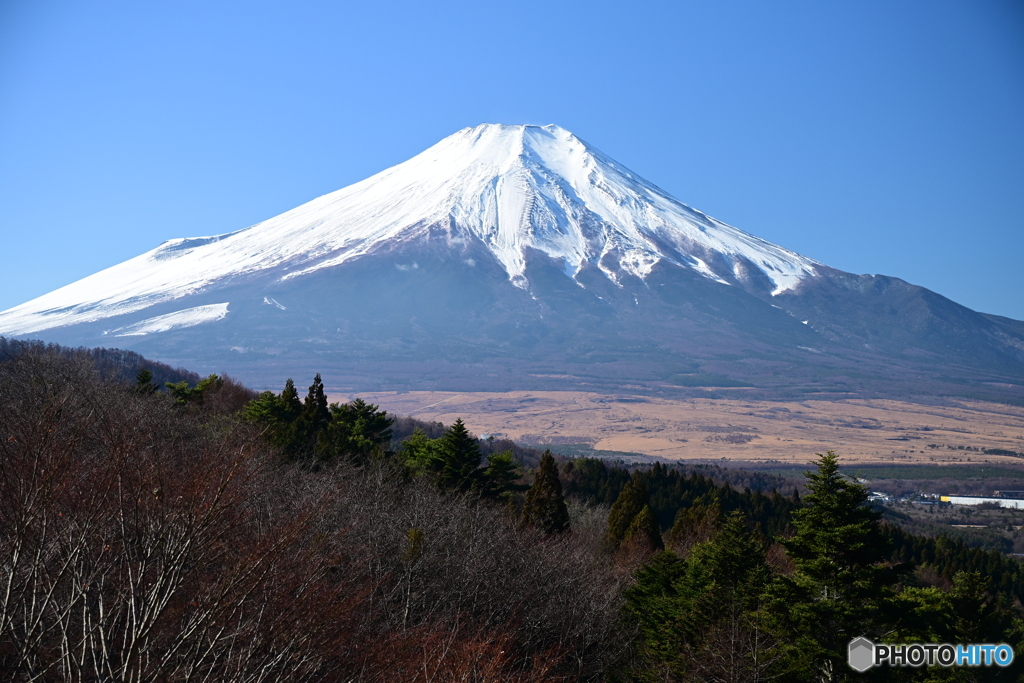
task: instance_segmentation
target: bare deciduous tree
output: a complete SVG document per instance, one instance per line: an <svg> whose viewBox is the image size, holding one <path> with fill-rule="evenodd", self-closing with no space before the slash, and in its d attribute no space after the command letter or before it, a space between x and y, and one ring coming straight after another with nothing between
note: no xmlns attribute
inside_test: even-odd
<svg viewBox="0 0 1024 683"><path fill-rule="evenodd" d="M554 538L520 526L502 510L469 495L446 494L385 460L359 468L344 464L314 472L284 465L258 432L226 415L244 390L200 408L175 406L169 398L99 381L86 361L32 350L0 365L0 610L0 670L21 681L238 681L303 680L532 682L597 679L628 642L618 630L623 577L612 571L599 549L605 512L595 515L574 507L573 531Z"/></svg>

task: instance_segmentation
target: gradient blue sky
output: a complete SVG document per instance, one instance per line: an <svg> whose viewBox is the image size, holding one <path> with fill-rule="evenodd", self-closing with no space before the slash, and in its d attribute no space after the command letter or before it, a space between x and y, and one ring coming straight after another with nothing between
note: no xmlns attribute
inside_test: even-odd
<svg viewBox="0 0 1024 683"><path fill-rule="evenodd" d="M1 0L0 7L0 311L155 247L168 238L217 234L243 228L402 161L461 128L483 122L560 124L681 200L730 224L843 270L892 275L921 284L974 309L1024 319L1024 3L1015 0L806 2L394 2L152 2Z"/></svg>

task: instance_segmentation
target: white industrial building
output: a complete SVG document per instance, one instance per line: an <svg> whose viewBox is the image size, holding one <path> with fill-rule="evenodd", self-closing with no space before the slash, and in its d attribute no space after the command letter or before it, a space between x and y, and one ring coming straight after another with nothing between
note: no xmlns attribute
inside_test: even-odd
<svg viewBox="0 0 1024 683"><path fill-rule="evenodd" d="M949 503L953 505L975 506L987 503L991 503L1006 508L1013 508L1024 509L1024 499L993 497L969 496L940 496L940 501Z"/></svg>

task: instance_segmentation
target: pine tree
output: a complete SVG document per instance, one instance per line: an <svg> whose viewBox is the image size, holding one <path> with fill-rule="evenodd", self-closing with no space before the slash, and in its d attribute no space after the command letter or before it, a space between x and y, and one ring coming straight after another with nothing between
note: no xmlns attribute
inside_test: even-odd
<svg viewBox="0 0 1024 683"><path fill-rule="evenodd" d="M313 384L309 388L307 396L303 402L302 415L310 424L314 433L318 432L324 428L331 418L329 408L320 374L316 373Z"/></svg>
<svg viewBox="0 0 1024 683"><path fill-rule="evenodd" d="M879 525L879 515L864 504L868 495L865 487L847 479L839 471L838 457L832 450L819 457L816 471L807 472L809 494L803 499L807 506L794 513L795 536L781 542L795 565L793 576L784 582L780 602L795 636L804 671L808 679L829 682L844 680L849 670L846 661L848 642L860 635L878 639L891 615L893 584L899 576L886 563L889 547Z"/></svg>
<svg viewBox="0 0 1024 683"><path fill-rule="evenodd" d="M193 404L202 406L205 394L211 391L217 391L223 385L223 381L217 374L212 374L207 377L199 381L194 387L190 387L188 381L183 381L175 383L167 382L166 385L169 392L175 400L177 404L181 406Z"/></svg>
<svg viewBox="0 0 1024 683"><path fill-rule="evenodd" d="M438 452L437 443L440 439L430 439L420 428L416 428L413 433L402 442L398 451L398 455L411 472L417 474L424 474L430 472L439 472L441 462Z"/></svg>
<svg viewBox="0 0 1024 683"><path fill-rule="evenodd" d="M301 456L308 448L308 424L300 424L300 419L303 415L303 404L298 395L293 380L289 378L279 396L267 390L246 406L244 410L245 419L266 428L266 436L271 443L281 448L288 457L292 458Z"/></svg>
<svg viewBox="0 0 1024 683"><path fill-rule="evenodd" d="M636 574L636 584L626 591L627 611L640 626L640 680L765 681L779 663L778 641L767 633L763 625L762 599L772 576L765 559L764 544L749 530L743 513L734 512L710 540L696 544L685 561L670 551L659 553Z"/></svg>
<svg viewBox="0 0 1024 683"><path fill-rule="evenodd" d="M1009 610L998 604L998 601L988 594L986 581L979 572L956 572L953 580L953 587L948 593L954 616L950 638L950 642L971 643L994 643L1003 641L1012 626L1012 616Z"/></svg>
<svg viewBox="0 0 1024 683"><path fill-rule="evenodd" d="M639 674L652 670L678 672L682 670L681 661L684 656L684 649L679 630L681 613L677 585L687 571L686 562L670 551L663 551L655 555L634 574L634 584L624 592L625 602L624 613L638 628L638 643L639 647L637 667L632 673ZM639 675L636 680L653 679L657 677ZM674 680L666 676L661 676L666 680Z"/></svg>
<svg viewBox="0 0 1024 683"><path fill-rule="evenodd" d="M136 376L136 389L139 393L147 395L153 394L159 390L159 385L152 382L153 374L148 368L142 368Z"/></svg>
<svg viewBox="0 0 1024 683"><path fill-rule="evenodd" d="M481 460L481 453L477 441L469 432L459 417L436 442L436 450L438 461L438 487L466 491L473 487L479 475L477 471Z"/></svg>
<svg viewBox="0 0 1024 683"><path fill-rule="evenodd" d="M647 487L640 472L636 471L625 485L612 506L608 519L608 528L604 541L605 548L609 551L613 551L617 549L625 537L634 519L649 503Z"/></svg>
<svg viewBox="0 0 1024 683"><path fill-rule="evenodd" d="M660 531L660 527L649 505L645 505L642 509L634 518L623 536L622 544L632 544L648 550L660 550L664 548L664 544Z"/></svg>
<svg viewBox="0 0 1024 683"><path fill-rule="evenodd" d="M325 442L324 437L331 418L320 374L317 373L304 401L299 405L297 392L289 379L282 396L282 402L286 407L286 412L290 414L300 405L298 416L292 421L287 431L288 436L285 450L290 456L309 462L328 460L331 456L330 449Z"/></svg>
<svg viewBox="0 0 1024 683"><path fill-rule="evenodd" d="M353 401L342 405L331 404L329 414L329 424L319 446L322 459L338 457L343 457L356 464L364 464L374 454L385 454L385 445L391 441L393 419L388 416L386 411L379 410L377 405L368 403L358 398Z"/></svg>
<svg viewBox="0 0 1024 683"><path fill-rule="evenodd" d="M247 421L273 429L282 418L283 407L278 396L270 391L263 391L259 397L249 402L244 408L243 415Z"/></svg>
<svg viewBox="0 0 1024 683"><path fill-rule="evenodd" d="M281 403L283 411L283 417L285 421L290 422L294 421L302 412L303 407L292 379L288 377L284 388L279 399Z"/></svg>
<svg viewBox="0 0 1024 683"><path fill-rule="evenodd" d="M680 508L672 526L665 538L670 547L679 552L686 551L695 544L709 540L719 529L723 523L724 517L718 497L705 495L698 499L692 506Z"/></svg>
<svg viewBox="0 0 1024 683"><path fill-rule="evenodd" d="M528 491L523 511L523 517L525 521L544 530L548 534L565 531L569 529L569 517L567 507L564 500L556 462L550 451L546 450L542 456L539 467L535 475L534 483Z"/></svg>
<svg viewBox="0 0 1024 683"><path fill-rule="evenodd" d="M522 475L522 471L514 456L513 451L504 451L487 455L487 465L484 469L481 478L479 488L482 496L493 499L510 499L515 491L527 488L514 484Z"/></svg>

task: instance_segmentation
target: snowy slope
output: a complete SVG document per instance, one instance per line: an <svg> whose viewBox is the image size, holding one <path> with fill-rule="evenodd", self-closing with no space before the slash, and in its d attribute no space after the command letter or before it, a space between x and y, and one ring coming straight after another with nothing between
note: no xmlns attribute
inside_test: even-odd
<svg viewBox="0 0 1024 683"><path fill-rule="evenodd" d="M139 336L176 329L191 327L207 322L212 322L223 319L228 314L228 303L217 304L194 307L146 319L130 325L107 331L111 336L119 337L130 336Z"/></svg>
<svg viewBox="0 0 1024 683"><path fill-rule="evenodd" d="M171 240L144 254L0 314L0 334L24 334L121 315L217 287L225 281L260 273L288 279L336 266L369 253L430 234L455 246L475 241L488 247L515 286L529 289L525 258L531 248L562 262L567 276L573 277L590 264L618 284L624 276L646 277L662 259L722 283L743 283L755 276L771 283L771 294L785 292L813 273L818 263L720 222L686 206L557 126L514 126L487 124L461 130L406 162L254 226L220 236ZM227 312L226 303L223 307L185 314L180 319L153 318L153 324L118 332L140 334L175 326L220 320Z"/></svg>

